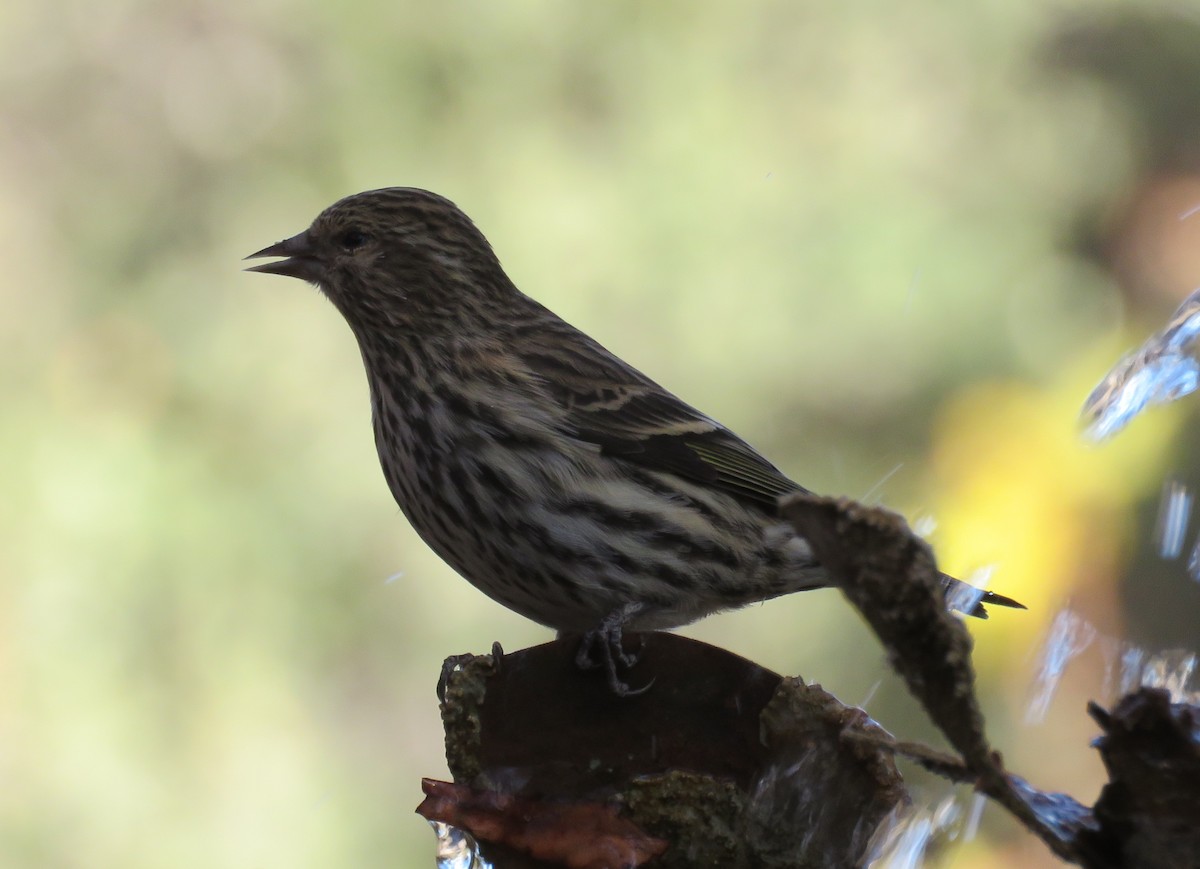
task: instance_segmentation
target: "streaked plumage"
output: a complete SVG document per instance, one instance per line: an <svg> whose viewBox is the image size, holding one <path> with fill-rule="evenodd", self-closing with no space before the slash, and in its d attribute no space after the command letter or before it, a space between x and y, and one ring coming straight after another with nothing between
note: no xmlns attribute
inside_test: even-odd
<svg viewBox="0 0 1200 869"><path fill-rule="evenodd" d="M308 230L252 255L286 257L251 270L298 277L316 284L341 312L357 338L369 380L376 442L387 483L405 515L432 549L479 589L520 614L563 632L594 632L618 691L612 656L623 627L644 631L681 626L710 613L828 584L806 543L774 515L777 497L802 489L731 431L688 405L518 290L507 277L484 236L452 202L422 189L388 188L344 198L319 215Z"/></svg>

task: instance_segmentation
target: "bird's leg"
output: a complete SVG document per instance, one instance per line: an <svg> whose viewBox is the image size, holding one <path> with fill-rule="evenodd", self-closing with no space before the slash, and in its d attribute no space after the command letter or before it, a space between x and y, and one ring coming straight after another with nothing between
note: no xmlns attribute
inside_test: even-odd
<svg viewBox="0 0 1200 869"><path fill-rule="evenodd" d="M620 679L617 673L618 666L625 669L633 667L639 659L641 648L631 654L623 649L623 628L645 608L643 603L631 602L614 611L604 618L599 627L585 634L576 657L576 664L579 668L587 670L603 667L606 672L609 688L618 696L635 696L645 692L653 684L653 680L641 689L632 689Z"/></svg>
<svg viewBox="0 0 1200 869"><path fill-rule="evenodd" d="M630 620L644 609L644 604L632 602L608 614L601 622L599 627L585 633L575 662L579 668L587 670L596 669L605 664L605 657L614 663L626 668L634 666L637 662L640 650L631 654L626 652L623 647L623 629ZM602 660L596 660L594 654L599 647Z"/></svg>

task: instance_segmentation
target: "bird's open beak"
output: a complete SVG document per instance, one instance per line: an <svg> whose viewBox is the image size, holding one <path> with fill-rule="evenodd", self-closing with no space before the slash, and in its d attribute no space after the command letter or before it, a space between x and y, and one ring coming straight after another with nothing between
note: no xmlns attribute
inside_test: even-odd
<svg viewBox="0 0 1200 869"><path fill-rule="evenodd" d="M316 283L320 277L320 263L313 252L308 230L297 235L271 245L246 257L250 259L265 257L283 257L283 259L250 267L246 271L289 276Z"/></svg>

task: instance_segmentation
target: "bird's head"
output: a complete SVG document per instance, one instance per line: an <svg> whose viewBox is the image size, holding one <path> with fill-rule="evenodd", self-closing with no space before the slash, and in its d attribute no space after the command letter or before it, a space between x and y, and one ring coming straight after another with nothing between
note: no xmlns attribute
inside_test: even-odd
<svg viewBox="0 0 1200 869"><path fill-rule="evenodd" d="M269 246L246 258L281 257L275 261L254 266L247 270L295 277L317 285L356 327L434 327L437 323L460 321L465 313L516 294L485 237L451 201L423 189L398 187L370 191L346 197L324 210L305 231Z"/></svg>

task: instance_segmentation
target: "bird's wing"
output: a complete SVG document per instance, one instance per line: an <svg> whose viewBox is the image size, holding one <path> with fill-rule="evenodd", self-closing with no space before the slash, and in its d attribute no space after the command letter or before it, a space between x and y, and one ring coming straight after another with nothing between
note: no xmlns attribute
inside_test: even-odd
<svg viewBox="0 0 1200 869"><path fill-rule="evenodd" d="M561 405L568 434L599 446L604 453L659 472L670 473L724 492L747 502L774 512L779 495L808 491L788 478L735 434L674 396L586 336L560 321L551 335L543 327L540 345L517 352L522 362L540 380L546 392ZM986 619L985 604L1025 608L1014 599L983 590L967 614ZM943 584L949 592L961 589L964 583L942 573Z"/></svg>
<svg viewBox="0 0 1200 869"><path fill-rule="evenodd" d="M670 473L713 488L773 511L780 495L804 490L735 434L674 396L583 334L567 326L571 333L520 352L521 359L541 380L547 393L558 401L563 410L565 426L574 437L598 445L604 453L655 471Z"/></svg>

